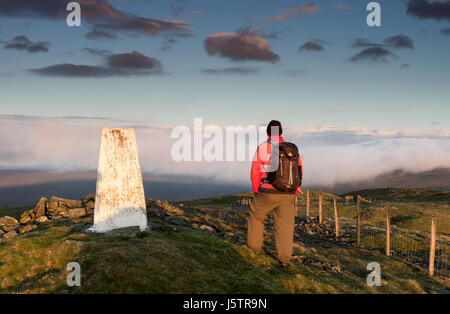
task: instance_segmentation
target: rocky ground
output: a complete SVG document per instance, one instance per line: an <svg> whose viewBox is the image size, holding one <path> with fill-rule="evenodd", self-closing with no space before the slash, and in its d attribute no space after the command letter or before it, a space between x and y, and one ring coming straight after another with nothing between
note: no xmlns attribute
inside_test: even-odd
<svg viewBox="0 0 450 314"><path fill-rule="evenodd" d="M262 276L267 279L267 290L273 285L291 292L352 292L370 291L365 287L366 265L373 260L382 261L386 279L383 288L384 293L406 291L417 292L448 293L448 285L431 280L423 270L397 260L386 258L383 254L355 247L354 242L355 230L351 223L343 221L339 238L335 238L335 232L332 222L325 220L323 224L318 223L317 217L296 217L292 266L289 270L282 271L276 262L273 216L267 216L264 240L265 254L254 256L245 246L246 240L248 208L231 206L228 202L217 203L213 200L171 203L164 201L147 199L149 230L141 233L138 228L127 228L100 235L90 233L88 228L92 226L95 203L95 195L89 195L81 200L72 200L55 197L41 199L33 209L25 211L16 217L5 216L0 218L0 243L0 255L11 261L3 264L5 279L3 286L13 290L20 286L11 282L23 276L21 268L6 267L12 260L16 263L22 260L22 254L33 254L29 247L34 245L33 233L42 238L42 243L36 244L36 248L54 254L53 246L60 245L72 250L85 252L78 257L85 266L100 263L115 275L120 264L129 263L122 272L149 267L147 274L165 282L165 277L155 273L149 265L149 259L157 266L170 257L160 245L171 246L170 252L176 251L181 256L176 260L187 267L185 276L196 276L200 262L204 264L203 275L214 278L228 272L227 268L217 270L217 256L224 254L229 264L243 269L232 273L243 277ZM108 288L94 273L85 277L93 282L85 291ZM169 291L204 291L204 286L200 285L194 289L189 283L191 279L186 279L181 289L176 284ZM231 281L216 291L235 291L236 280ZM134 273L136 282L110 290L118 291L141 283L139 275ZM52 233L66 233L64 242L58 245L59 237L53 240ZM123 247L128 243L137 252L124 254ZM205 244L197 244L195 237L202 241L215 243L216 249ZM152 279L141 291L150 291L156 279ZM170 278L174 274L169 265L163 262L167 269L166 276ZM114 262L107 263L111 252L116 252ZM136 259L142 259L142 265L134 267ZM261 286L254 286L251 291L260 291ZM147 258L149 248L154 251ZM45 267L41 270L44 274L49 270ZM17 252L10 256L12 247ZM239 254L230 260L230 254ZM253 286L253 281L249 279L248 284ZM148 249L139 250L140 245ZM52 289L52 284L48 284L48 289ZM44 252L42 258L47 261ZM35 257L30 256L30 263ZM35 264L36 269L42 266ZM341 280L347 284L341 285Z"/></svg>
<svg viewBox="0 0 450 314"><path fill-rule="evenodd" d="M170 225L176 230L177 226L185 226L199 230L212 235L229 239L241 244L246 244L248 209L244 208L217 207L213 208L185 206L182 204L177 207L166 202L154 201L148 201L149 209L148 213L151 222L154 217L163 220ZM320 225L317 217L296 217L295 223L294 240L294 247L296 252L304 252L306 247L313 252L321 248L325 248L338 247L343 248L352 246L351 242L355 234L354 228L348 226L341 228L340 237L336 239L334 227L325 221ZM293 262L318 267L333 272L339 272L344 271L341 265L337 263L330 263L317 260L311 258L300 254L294 253ZM264 240L264 249L266 254L276 257L274 234L274 226L273 215L270 215L266 218Z"/></svg>
<svg viewBox="0 0 450 314"><path fill-rule="evenodd" d="M160 227L166 229L171 225L175 233L180 226L196 229L208 234L229 239L241 244L246 244L246 230L248 210L244 208L232 209L228 207L216 209L181 205L177 206L165 201L147 199L147 204L150 229L157 232ZM43 224L50 224L54 221L84 217L93 217L95 205L95 196L91 194L81 200L72 200L55 197L48 199L43 196L33 209L23 212L19 219L8 216L0 218L0 241L6 241L21 234L31 232L39 228ZM323 248L337 246L348 246L354 234L354 230L342 230L339 239L336 239L333 227L326 223L319 225L317 217L305 218L296 217L295 232L295 245L298 250L306 246L310 248ZM266 222L265 243L265 250L267 254L275 255L275 250L273 216L269 215ZM299 263L309 264L332 271L341 272L341 266L312 260L297 254L292 261ZM157 221L164 221L164 227L158 226Z"/></svg>
<svg viewBox="0 0 450 314"><path fill-rule="evenodd" d="M25 211L21 214L19 220L13 217L7 216L0 218L0 240L5 240L13 238L20 234L27 233L36 229L42 224L46 224L58 220L65 218L73 218L82 217L88 215L93 216L95 204L95 196L92 193L82 200L73 200L65 199L53 196L49 200L43 196L32 210Z"/></svg>

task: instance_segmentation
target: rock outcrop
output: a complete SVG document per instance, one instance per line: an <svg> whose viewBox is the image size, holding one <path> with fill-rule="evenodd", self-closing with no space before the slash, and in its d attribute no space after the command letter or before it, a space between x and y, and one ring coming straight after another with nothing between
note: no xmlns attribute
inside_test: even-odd
<svg viewBox="0 0 450 314"><path fill-rule="evenodd" d="M48 216L52 219L59 219L63 217L68 217L68 213L69 209L78 208L82 207L82 201L80 200L71 200L57 197L53 196L48 203Z"/></svg>
<svg viewBox="0 0 450 314"><path fill-rule="evenodd" d="M183 215L184 213L182 210L166 201L161 202L160 200L157 200L154 202L156 206L157 206L164 209L165 210L170 214Z"/></svg>
<svg viewBox="0 0 450 314"><path fill-rule="evenodd" d="M86 209L84 208L75 208L73 209L69 209L67 213L69 218L74 218L81 217L86 215Z"/></svg>
<svg viewBox="0 0 450 314"><path fill-rule="evenodd" d="M9 216L5 216L5 217L0 218L0 230L1 230L6 233L3 237L5 237L7 233L8 233L14 230L20 223L14 218Z"/></svg>
<svg viewBox="0 0 450 314"><path fill-rule="evenodd" d="M47 211L47 198L43 197L42 197L37 204L36 207L28 211L26 211L21 214L20 223L22 224L26 224L30 223L34 221L38 218L46 215Z"/></svg>
<svg viewBox="0 0 450 314"><path fill-rule="evenodd" d="M19 230L19 231L21 234L29 232L37 228L37 226L33 224L29 224L25 226L20 229Z"/></svg>
<svg viewBox="0 0 450 314"><path fill-rule="evenodd" d="M45 197L42 197L33 209L23 212L18 220L13 217L7 216L0 218L0 239L11 239L20 234L31 232L37 228L39 224L42 224L52 220L56 220L64 218L77 218L93 214L95 206L95 194L90 194L82 200L73 200L61 198L54 196L49 200Z"/></svg>
<svg viewBox="0 0 450 314"><path fill-rule="evenodd" d="M2 236L2 239L9 239L13 238L17 236L17 232L14 230L11 231L6 233Z"/></svg>
<svg viewBox="0 0 450 314"><path fill-rule="evenodd" d="M19 225L19 222L14 218L9 216L5 216L5 217L0 218L0 225L1 227L6 226L15 226Z"/></svg>

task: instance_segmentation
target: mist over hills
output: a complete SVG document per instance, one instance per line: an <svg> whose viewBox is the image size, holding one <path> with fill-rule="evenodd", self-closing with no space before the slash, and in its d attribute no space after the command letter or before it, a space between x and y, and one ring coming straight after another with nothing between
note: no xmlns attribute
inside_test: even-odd
<svg viewBox="0 0 450 314"><path fill-rule="evenodd" d="M70 171L40 170L0 170L0 206L22 206L31 205L37 202L41 196L50 196L55 195L67 198L79 199L90 193L95 192L96 184L96 170ZM243 192L251 189L250 182L243 182L239 184L225 183L212 178L175 175L167 175L144 173L143 177L146 196L155 199L174 201L179 200L191 200ZM418 188L432 190L443 190L450 191L450 168L440 168L425 172L413 173L397 171L378 176L370 180L348 183L337 184L333 187L325 186L309 186L307 181L303 183L305 188L319 189L338 194L343 194L358 190L389 187L402 188Z"/></svg>
<svg viewBox="0 0 450 314"><path fill-rule="evenodd" d="M405 172L400 170L377 176L371 180L359 181L348 183L342 183L330 188L325 188L325 190L332 193L341 194L359 190L386 188L388 187L395 188L437 190L442 191L450 191L450 168L439 168L429 171L415 173ZM319 186L311 188L323 188Z"/></svg>

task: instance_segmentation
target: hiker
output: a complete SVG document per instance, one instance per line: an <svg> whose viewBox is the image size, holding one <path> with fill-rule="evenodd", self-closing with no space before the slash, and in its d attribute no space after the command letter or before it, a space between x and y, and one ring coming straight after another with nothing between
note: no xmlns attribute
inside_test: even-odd
<svg viewBox="0 0 450 314"><path fill-rule="evenodd" d="M267 127L268 140L258 146L252 165L251 172L252 189L256 196L250 206L250 211L248 221L248 238L247 243L248 247L257 253L261 253L263 244L264 222L266 216L274 209L275 240L278 258L280 265L284 267L289 266L292 255L293 240L295 217L294 201L295 197L300 191L303 171L301 159L297 148L294 144L285 142L281 136L283 132L281 124L279 121L272 120Z"/></svg>

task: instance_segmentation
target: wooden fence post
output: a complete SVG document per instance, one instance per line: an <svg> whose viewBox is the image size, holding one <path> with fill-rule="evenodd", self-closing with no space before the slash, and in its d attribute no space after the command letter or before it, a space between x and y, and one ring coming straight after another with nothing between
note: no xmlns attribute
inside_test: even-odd
<svg viewBox="0 0 450 314"><path fill-rule="evenodd" d="M431 228L431 237L430 250L429 269L429 275L432 276L434 275L434 268L435 256L436 236L436 216L434 215L432 215Z"/></svg>
<svg viewBox="0 0 450 314"><path fill-rule="evenodd" d="M310 213L310 189L307 189L307 197L306 212L306 216L309 217Z"/></svg>
<svg viewBox="0 0 450 314"><path fill-rule="evenodd" d="M390 256L391 254L390 244L391 240L390 234L391 232L390 224L391 216L391 203L389 202L387 203L386 218L386 256Z"/></svg>
<svg viewBox="0 0 450 314"><path fill-rule="evenodd" d="M338 215L337 200L335 196L334 199L334 210L335 222L335 226L336 238L340 237L339 236L339 219Z"/></svg>
<svg viewBox="0 0 450 314"><path fill-rule="evenodd" d="M322 224L322 208L323 204L322 199L322 192L320 189L319 194L319 224Z"/></svg>
<svg viewBox="0 0 450 314"><path fill-rule="evenodd" d="M361 208L360 204L361 204L359 195L358 194L357 201L357 246L359 247L361 243Z"/></svg>

